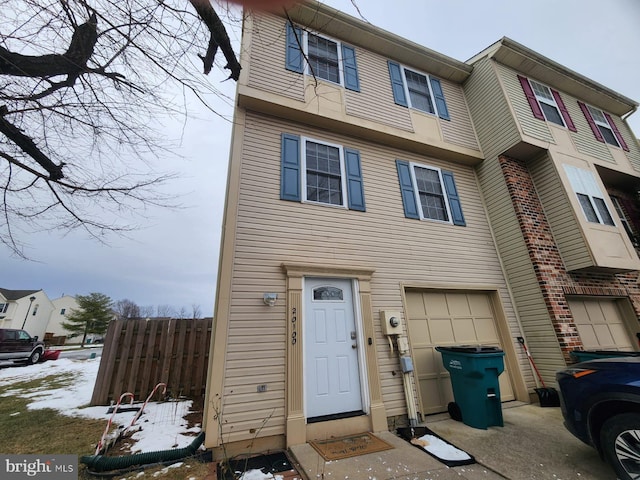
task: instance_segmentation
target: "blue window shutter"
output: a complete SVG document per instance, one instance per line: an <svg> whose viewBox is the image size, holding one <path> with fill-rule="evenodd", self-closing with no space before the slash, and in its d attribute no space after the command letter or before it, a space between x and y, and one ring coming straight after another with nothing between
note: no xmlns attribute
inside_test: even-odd
<svg viewBox="0 0 640 480"><path fill-rule="evenodd" d="M393 94L395 103L402 106L407 107L408 105L404 89L404 84L400 67L400 65L394 62L388 61L388 65L390 76Z"/></svg>
<svg viewBox="0 0 640 480"><path fill-rule="evenodd" d="M451 211L453 225L466 226L466 224L456 186L453 173L449 171L441 170L446 193L448 198Z"/></svg>
<svg viewBox="0 0 640 480"><path fill-rule="evenodd" d="M436 78L430 77L430 81L432 90L434 95L439 117L446 120L450 120L450 118L443 91L441 85L440 80Z"/></svg>
<svg viewBox="0 0 640 480"><path fill-rule="evenodd" d="M286 28L286 69L299 73L303 73L303 56L300 47L303 40L302 31L299 27L294 27L287 21Z"/></svg>
<svg viewBox="0 0 640 480"><path fill-rule="evenodd" d="M353 47L342 44L342 53L345 88L359 92L360 90L358 72L356 60L355 50Z"/></svg>
<svg viewBox="0 0 640 480"><path fill-rule="evenodd" d="M280 199L301 202L301 181L300 142L300 137L289 134L282 134L281 141L281 190Z"/></svg>
<svg viewBox="0 0 640 480"><path fill-rule="evenodd" d="M420 218L418 213L412 180L410 170L410 166L408 162L400 160L396 160L399 181L403 203L405 217L409 218L418 219Z"/></svg>
<svg viewBox="0 0 640 480"><path fill-rule="evenodd" d="M365 204L363 181L359 151L346 148L344 149L348 202L348 208L352 210L362 211L366 211Z"/></svg>

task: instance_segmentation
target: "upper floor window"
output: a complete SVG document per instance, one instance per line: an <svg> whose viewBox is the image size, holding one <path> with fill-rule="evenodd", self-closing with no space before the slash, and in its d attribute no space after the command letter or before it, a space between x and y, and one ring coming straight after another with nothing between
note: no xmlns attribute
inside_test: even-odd
<svg viewBox="0 0 640 480"><path fill-rule="evenodd" d="M66 309L65 308L61 308L60 313L60 315L64 315L66 311Z"/></svg>
<svg viewBox="0 0 640 480"><path fill-rule="evenodd" d="M565 170L569 179L571 185L578 199L587 220L593 223L599 223L614 226L615 224L604 199L604 196L597 183L595 176L591 171L568 165L564 165Z"/></svg>
<svg viewBox="0 0 640 480"><path fill-rule="evenodd" d="M567 128L572 131L577 131L568 111L559 93L555 90L547 86L535 81L522 76L518 75L519 80L533 113L534 117L542 120L546 120L553 123Z"/></svg>
<svg viewBox="0 0 640 480"><path fill-rule="evenodd" d="M388 60L388 64L395 104L412 108L432 114L435 114L444 119L449 120L450 118L440 80L434 77L421 73L400 65Z"/></svg>
<svg viewBox="0 0 640 480"><path fill-rule="evenodd" d="M465 222L453 174L435 167L398 160L396 162L404 209L406 218L429 219L464 226Z"/></svg>
<svg viewBox="0 0 640 480"><path fill-rule="evenodd" d="M623 226L632 243L636 247L640 245L635 235L631 226L631 223L627 216L620 200L617 196L610 195L611 200Z"/></svg>
<svg viewBox="0 0 640 480"><path fill-rule="evenodd" d="M290 23L286 24L286 68L297 73L306 73L325 80L341 85L350 90L359 91L360 89L356 57L354 48L340 42L321 35L312 33L304 30L299 27L292 27Z"/></svg>
<svg viewBox="0 0 640 480"><path fill-rule="evenodd" d="M281 199L300 202L310 202L343 207L352 210L365 211L365 205L363 181L359 151L329 143L289 134L282 134L281 175Z"/></svg>
<svg viewBox="0 0 640 480"><path fill-rule="evenodd" d="M596 139L600 142L609 144L623 149L629 152L629 148L611 116L607 113L594 107L587 105L582 102L578 101L580 107Z"/></svg>
<svg viewBox="0 0 640 480"><path fill-rule="evenodd" d="M9 303L0 303L0 314L6 313L9 305Z"/></svg>

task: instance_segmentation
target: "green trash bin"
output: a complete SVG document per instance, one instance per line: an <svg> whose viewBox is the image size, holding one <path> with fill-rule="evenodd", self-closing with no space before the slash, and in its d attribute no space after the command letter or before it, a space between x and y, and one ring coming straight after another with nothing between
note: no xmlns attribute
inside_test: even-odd
<svg viewBox="0 0 640 480"><path fill-rule="evenodd" d="M450 413L459 411L463 423L474 428L486 429L490 426L504 426L503 420L498 377L504 370L504 352L497 347L477 345L463 345L459 346L436 347L437 351L441 353L444 367L449 371L454 395L455 404L449 406Z"/></svg>
<svg viewBox="0 0 640 480"><path fill-rule="evenodd" d="M627 351L601 350L574 350L570 352L571 358L576 362L582 362L597 359L620 357L633 356L640 356L640 352L635 351L631 352Z"/></svg>

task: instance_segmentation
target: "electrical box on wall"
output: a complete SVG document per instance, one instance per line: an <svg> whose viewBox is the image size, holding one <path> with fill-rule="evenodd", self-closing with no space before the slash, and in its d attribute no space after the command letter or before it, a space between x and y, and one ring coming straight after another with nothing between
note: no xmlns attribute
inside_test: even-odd
<svg viewBox="0 0 640 480"><path fill-rule="evenodd" d="M382 330L385 335L402 335L402 325L401 316L400 312L396 311L380 311Z"/></svg>

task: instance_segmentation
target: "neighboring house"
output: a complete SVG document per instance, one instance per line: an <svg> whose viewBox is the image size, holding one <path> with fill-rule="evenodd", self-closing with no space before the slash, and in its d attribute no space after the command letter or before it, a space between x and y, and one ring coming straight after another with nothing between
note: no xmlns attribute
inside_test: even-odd
<svg viewBox="0 0 640 480"><path fill-rule="evenodd" d="M37 336L43 340L46 331L49 320L54 307L46 294L43 290L12 290L0 288L0 328L5 328L24 329L32 336Z"/></svg>
<svg viewBox="0 0 640 480"><path fill-rule="evenodd" d="M75 309L79 308L78 304L74 296L64 295L61 297L53 300L54 309L51 315L47 329L47 333L51 333L55 336L68 336L70 333L62 327L62 322L67 322L68 315Z"/></svg>
<svg viewBox="0 0 640 480"><path fill-rule="evenodd" d="M571 360L569 354L574 349L636 350L638 346L640 291L638 287L640 216L637 205L640 186L640 149L634 135L623 118L636 110L637 103L507 38L503 38L470 60L473 71L463 87L485 158L476 169L492 227L520 321L531 351L546 381L554 383L554 372Z"/></svg>
<svg viewBox="0 0 640 480"><path fill-rule="evenodd" d="M463 88L472 75L473 67L379 29L322 4L302 3L288 11L294 26L275 14L248 15L244 24L241 51L242 72L238 85L231 153L205 417L208 447L220 447L223 438L227 455L256 437L260 449L282 447L351 432L379 431L446 410L452 398L450 382L435 346L479 343L498 346L505 351L506 373L501 376L502 399L529 401L535 385L527 359L515 338L522 333L489 223L476 171L485 157L478 140ZM414 371L410 370L399 354L412 360Z"/></svg>

